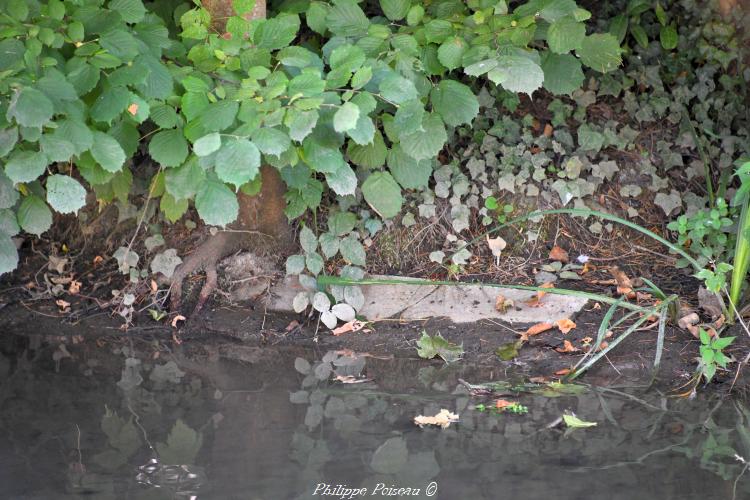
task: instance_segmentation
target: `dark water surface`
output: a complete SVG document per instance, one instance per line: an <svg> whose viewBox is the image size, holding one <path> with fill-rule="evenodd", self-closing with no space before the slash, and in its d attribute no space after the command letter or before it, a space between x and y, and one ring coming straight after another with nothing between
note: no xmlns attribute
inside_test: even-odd
<svg viewBox="0 0 750 500"><path fill-rule="evenodd" d="M742 403L709 397L706 389L693 400L666 397L657 390L588 388L575 395L548 390L511 397L529 408L528 415L490 414L477 411L475 405L495 401L470 396L457 378L475 382L499 379L501 374L475 370L461 363L449 367L412 360L388 360L337 353L224 346L181 346L169 348L153 340L113 337L75 343L52 336L0 337L0 498L189 499L397 498L397 488L410 488L419 495L399 498L558 500L607 499L731 499L736 481L736 499L750 499L750 472L737 479L745 467L738 457L750 458L750 423ZM459 414L460 421L445 429L416 427L411 420L417 415L433 415L443 408ZM551 425L568 411L598 426L570 431ZM371 383L349 384L334 381L335 375L372 377ZM346 489L368 488L356 495Z"/></svg>

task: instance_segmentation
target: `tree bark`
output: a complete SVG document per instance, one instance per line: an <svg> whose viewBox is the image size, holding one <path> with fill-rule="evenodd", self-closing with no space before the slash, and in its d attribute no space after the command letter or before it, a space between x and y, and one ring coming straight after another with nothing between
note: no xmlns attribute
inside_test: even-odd
<svg viewBox="0 0 750 500"><path fill-rule="evenodd" d="M292 245L292 231L284 212L286 187L277 169L271 166L262 166L260 172L262 185L260 192L253 197L238 192L239 210L238 220L230 226L231 231L221 232L201 244L194 252L190 254L176 271L172 279L171 301L173 311L179 310L182 298L182 282L191 274L202 270L206 272L206 280L191 316L198 314L216 287L217 283L216 265L224 258L240 250L250 250L268 254L272 253L281 254ZM213 28L223 34L227 19L234 14L232 0L203 0L203 6L210 12ZM245 16L248 20L266 17L266 0L256 0L253 10Z"/></svg>

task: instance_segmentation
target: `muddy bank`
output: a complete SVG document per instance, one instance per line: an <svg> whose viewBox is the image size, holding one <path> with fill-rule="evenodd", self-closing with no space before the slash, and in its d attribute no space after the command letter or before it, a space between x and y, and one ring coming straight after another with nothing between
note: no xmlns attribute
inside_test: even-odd
<svg viewBox="0 0 750 500"><path fill-rule="evenodd" d="M417 342L423 331L431 335L439 333L451 342L462 345L464 354L458 365L489 369L499 378L510 376L556 378L577 363L586 348L587 338L595 340L604 312L590 303L573 318L577 326L565 335L555 328L532 337L519 351L518 356L509 361L503 361L495 354L499 347L517 340L529 325L500 323L494 320L457 324L441 319L406 322L391 319L369 324L367 331L334 336L323 325L298 315L266 313L259 307L221 307L208 310L202 318L176 328L155 321L144 314L135 317L132 326L125 330L121 319L103 312L71 321L52 304L40 302L25 305L17 303L0 310L0 332L4 335L46 335L64 342L84 338L114 339L118 342L153 342L156 350L170 351L178 345L192 346L220 357L239 360L257 355L256 348L310 349L322 353L333 350L349 350L370 355L373 359L412 358L416 367L441 366L445 363L439 359L423 360L417 356ZM605 385L651 381L657 338L656 327L634 332L581 378L587 382ZM663 355L657 377L669 385L676 387L687 381L695 373L699 342L683 330L667 325ZM738 360L744 359L750 344L738 326L726 331L723 336L736 335L737 339L725 352ZM720 372L711 386L718 387L733 379L737 363L731 363L732 371ZM750 376L746 372L737 379L740 386L746 386ZM565 353L567 342L579 351ZM616 328L610 341L615 340L622 330Z"/></svg>

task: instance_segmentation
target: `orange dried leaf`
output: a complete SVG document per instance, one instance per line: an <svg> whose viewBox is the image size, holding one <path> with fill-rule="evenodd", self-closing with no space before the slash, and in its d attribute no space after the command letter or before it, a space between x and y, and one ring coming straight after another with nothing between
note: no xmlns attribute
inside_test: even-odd
<svg viewBox="0 0 750 500"><path fill-rule="evenodd" d="M177 325L179 321L186 321L186 317L182 315L178 315L174 317L171 322L171 326L174 328L177 328Z"/></svg>
<svg viewBox="0 0 750 500"><path fill-rule="evenodd" d="M552 329L554 326L553 324L545 322L541 322L536 324L529 327L525 333L528 337L529 336L537 335L545 331Z"/></svg>
<svg viewBox="0 0 750 500"><path fill-rule="evenodd" d="M505 407L511 406L515 403L513 402L502 399L498 399L495 403L495 408L500 409L507 408Z"/></svg>
<svg viewBox="0 0 750 500"><path fill-rule="evenodd" d="M75 295L79 293L80 292L81 282L75 280L71 280L68 290L68 291L71 295Z"/></svg>
<svg viewBox="0 0 750 500"><path fill-rule="evenodd" d="M554 131L552 126L548 123L549 124L545 124L544 131L545 132L543 132L546 137L551 137Z"/></svg>
<svg viewBox="0 0 750 500"><path fill-rule="evenodd" d="M549 259L554 261L558 261L564 263L569 262L569 256L567 251L560 247L556 245L551 250L549 255Z"/></svg>
<svg viewBox="0 0 750 500"><path fill-rule="evenodd" d="M629 296L633 293L633 284L630 278L622 271L616 266L610 267L610 272L616 280L617 288L617 294Z"/></svg>
<svg viewBox="0 0 750 500"><path fill-rule="evenodd" d="M495 305L495 309L503 314L507 312L508 308L513 307L515 303L511 300L506 299L503 295L498 295L496 299Z"/></svg>
<svg viewBox="0 0 750 500"><path fill-rule="evenodd" d="M564 334L566 334L576 327L576 323L568 318L564 318L556 321L556 325L560 331Z"/></svg>
<svg viewBox="0 0 750 500"><path fill-rule="evenodd" d="M555 350L560 353L570 353L579 351L579 349L574 346L569 340L564 340L563 347L561 348L556 348Z"/></svg>
<svg viewBox="0 0 750 500"><path fill-rule="evenodd" d="M134 103L133 103L128 106L127 110L131 115L135 116L137 113L139 108L138 104Z"/></svg>
<svg viewBox="0 0 750 500"><path fill-rule="evenodd" d="M339 336L343 334L352 332L356 332L362 329L366 324L366 322L355 320L353 320L333 330L332 332L334 336Z"/></svg>
<svg viewBox="0 0 750 500"><path fill-rule="evenodd" d="M571 373L571 371L569 368L565 368L555 372L554 374L558 376L565 376Z"/></svg>

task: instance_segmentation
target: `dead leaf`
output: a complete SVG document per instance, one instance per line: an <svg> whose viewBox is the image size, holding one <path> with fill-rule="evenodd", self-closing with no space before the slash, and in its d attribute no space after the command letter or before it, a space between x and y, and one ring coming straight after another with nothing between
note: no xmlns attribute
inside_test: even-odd
<svg viewBox="0 0 750 500"><path fill-rule="evenodd" d="M549 382L549 378L545 376L534 376L536 377L531 377L529 378L529 382L537 384L545 384Z"/></svg>
<svg viewBox="0 0 750 500"><path fill-rule="evenodd" d="M366 322L356 320L352 320L333 330L332 329L333 336L338 336L347 333L360 331L366 326Z"/></svg>
<svg viewBox="0 0 750 500"><path fill-rule="evenodd" d="M705 287L700 287L698 291L698 299L699 307L704 311L714 320L723 314L724 305L720 296L707 290Z"/></svg>
<svg viewBox="0 0 750 500"><path fill-rule="evenodd" d="M158 290L158 285L155 280L152 279L150 282L150 286L152 293L156 293Z"/></svg>
<svg viewBox="0 0 750 500"><path fill-rule="evenodd" d="M135 116L137 113L139 108L138 104L134 103L133 103L128 106L127 110L131 115Z"/></svg>
<svg viewBox="0 0 750 500"><path fill-rule="evenodd" d="M491 250L492 254L495 258L496 265L499 265L499 259L503 250L506 248L507 244L505 240L499 236L495 238L490 238L489 235L486 235L486 239L488 246Z"/></svg>
<svg viewBox="0 0 750 500"><path fill-rule="evenodd" d="M546 123L544 129L543 134L547 137L551 137L553 133L554 130L550 123Z"/></svg>
<svg viewBox="0 0 750 500"><path fill-rule="evenodd" d="M103 257L98 255L93 259L92 263L94 267L95 267L101 263L103 262Z"/></svg>
<svg viewBox="0 0 750 500"><path fill-rule="evenodd" d="M531 336L537 335L545 331L552 329L554 325L550 323L545 322L541 322L536 324L529 327L524 335Z"/></svg>
<svg viewBox="0 0 750 500"><path fill-rule="evenodd" d="M178 332L172 332L172 339L175 344L180 345L182 344L182 340L179 337L177 333Z"/></svg>
<svg viewBox="0 0 750 500"><path fill-rule="evenodd" d="M565 368L555 372L554 374L558 376L565 376L571 373L571 369L567 368Z"/></svg>
<svg viewBox="0 0 750 500"><path fill-rule="evenodd" d="M69 259L65 257L58 257L54 255L49 255L48 260L48 268L53 271L57 272L59 274L63 274L65 269L69 262Z"/></svg>
<svg viewBox="0 0 750 500"><path fill-rule="evenodd" d="M60 311L60 312L65 313L69 311L71 303L61 299L57 299L55 303L59 307Z"/></svg>
<svg viewBox="0 0 750 500"><path fill-rule="evenodd" d="M495 401L495 408L500 409L502 409L513 405L517 403L510 401L508 401L503 399L499 399Z"/></svg>
<svg viewBox="0 0 750 500"><path fill-rule="evenodd" d="M441 409L437 415L433 416L426 416L420 415L414 418L414 423L419 426L422 427L426 425L434 425L442 427L444 429L448 427L452 423L458 421L459 416L446 409Z"/></svg>
<svg viewBox="0 0 750 500"><path fill-rule="evenodd" d="M586 263L585 261L583 268L580 273L582 275L592 272L597 270L596 266L591 263L587 261Z"/></svg>
<svg viewBox="0 0 750 500"><path fill-rule="evenodd" d="M564 318L556 321L555 323L558 329L564 334L568 333L578 325L574 322L568 318Z"/></svg>
<svg viewBox="0 0 750 500"><path fill-rule="evenodd" d="M561 348L556 348L555 350L560 353L568 353L577 352L580 350L574 346L570 341L566 339L563 343L563 347Z"/></svg>
<svg viewBox="0 0 750 500"><path fill-rule="evenodd" d="M631 279L622 271L616 266L614 266L609 269L616 281L618 294L627 296L629 298L634 295L633 288L633 283Z"/></svg>
<svg viewBox="0 0 750 500"><path fill-rule="evenodd" d="M333 379L340 382L347 384L354 384L363 383L373 380L370 378L357 378L351 375L338 375Z"/></svg>
<svg viewBox="0 0 750 500"><path fill-rule="evenodd" d="M541 290L536 292L536 295L529 300L524 303L530 307L540 307L541 303L541 299L548 293ZM540 284L540 288L554 288L554 284L549 282L541 285Z"/></svg>
<svg viewBox="0 0 750 500"><path fill-rule="evenodd" d="M171 322L171 326L174 328L177 328L177 323L180 321L186 321L186 317L185 317L182 315L178 315L174 317Z"/></svg>
<svg viewBox="0 0 750 500"><path fill-rule="evenodd" d="M564 263L569 263L569 256L568 252L559 246L555 245L551 250L549 255L549 259L554 261L558 261Z"/></svg>
<svg viewBox="0 0 750 500"><path fill-rule="evenodd" d="M598 348L599 351L606 349L609 345L608 342L604 341L602 341Z"/></svg>
<svg viewBox="0 0 750 500"><path fill-rule="evenodd" d="M582 346L586 347L590 346L590 343L594 340L592 337L588 336L581 339L582 345Z"/></svg>
<svg viewBox="0 0 750 500"><path fill-rule="evenodd" d="M686 330L690 330L690 327L695 325L699 323L700 319L697 313L693 312L684 316L678 320L678 326L682 329Z"/></svg>
<svg viewBox="0 0 750 500"><path fill-rule="evenodd" d="M75 295L79 293L80 292L81 282L75 280L71 280L68 290L68 291L71 295Z"/></svg>
<svg viewBox="0 0 750 500"><path fill-rule="evenodd" d="M513 300L506 299L503 295L498 295L496 299L495 306L496 310L503 314L507 312L508 309L514 307L515 305Z"/></svg>
<svg viewBox="0 0 750 500"><path fill-rule="evenodd" d="M287 326L285 329L286 332L290 332L298 328L300 325L299 321L295 320L292 320Z"/></svg>

